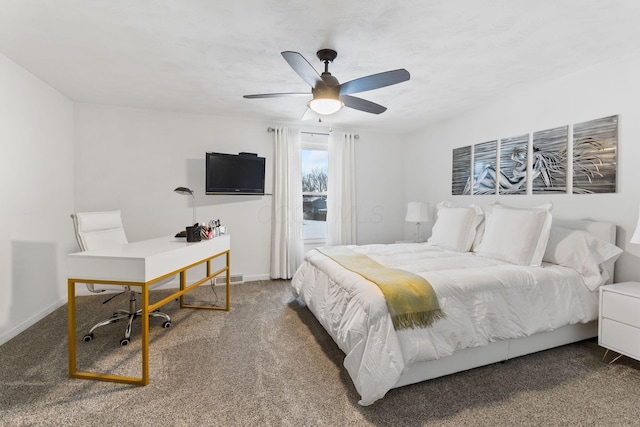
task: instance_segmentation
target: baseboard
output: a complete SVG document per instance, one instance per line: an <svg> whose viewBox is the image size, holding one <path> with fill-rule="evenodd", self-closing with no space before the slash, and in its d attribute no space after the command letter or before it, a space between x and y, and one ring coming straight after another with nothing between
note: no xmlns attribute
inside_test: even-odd
<svg viewBox="0 0 640 427"><path fill-rule="evenodd" d="M230 283L231 285L243 283L248 282L263 280L270 280L269 274L256 275L231 274L230 279ZM218 285L226 283L226 277L221 275L221 276L216 277L216 281L215 284Z"/></svg>
<svg viewBox="0 0 640 427"><path fill-rule="evenodd" d="M38 313L35 314L1 335L0 336L0 345L4 344L50 314L54 311L67 303L67 297L61 299Z"/></svg>
<svg viewBox="0 0 640 427"><path fill-rule="evenodd" d="M244 275L244 278L245 282L257 281L262 280L271 280L270 275L268 274L263 274L261 275Z"/></svg>

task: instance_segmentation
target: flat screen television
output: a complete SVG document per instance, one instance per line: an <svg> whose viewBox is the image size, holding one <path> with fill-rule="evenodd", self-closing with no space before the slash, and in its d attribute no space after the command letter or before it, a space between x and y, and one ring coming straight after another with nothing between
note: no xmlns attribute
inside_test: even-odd
<svg viewBox="0 0 640 427"><path fill-rule="evenodd" d="M237 155L211 152L206 152L205 190L206 194L213 195L217 194L246 195L264 195L265 187L265 158L259 157L255 154L249 153L241 153Z"/></svg>

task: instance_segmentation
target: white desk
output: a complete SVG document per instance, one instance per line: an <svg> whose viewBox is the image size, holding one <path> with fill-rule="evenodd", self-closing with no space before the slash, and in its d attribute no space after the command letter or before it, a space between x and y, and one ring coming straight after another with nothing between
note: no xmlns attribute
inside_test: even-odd
<svg viewBox="0 0 640 427"><path fill-rule="evenodd" d="M149 324L148 313L179 297L181 308L191 308L230 311L230 282L229 278L230 252L230 235L191 243L172 237L165 237L131 243L106 249L67 254L68 299L69 377L142 385L147 385L149 381ZM138 378L86 372L78 372L76 368L76 321L75 288L77 283L113 284L140 287L142 316L142 377ZM222 273L226 273L226 307L197 306L184 304L183 295ZM149 304L149 286L157 281L180 273L180 288L176 292L153 304ZM186 271L190 268L206 262L206 277L186 287ZM215 272L211 273L211 259L226 255L226 266Z"/></svg>

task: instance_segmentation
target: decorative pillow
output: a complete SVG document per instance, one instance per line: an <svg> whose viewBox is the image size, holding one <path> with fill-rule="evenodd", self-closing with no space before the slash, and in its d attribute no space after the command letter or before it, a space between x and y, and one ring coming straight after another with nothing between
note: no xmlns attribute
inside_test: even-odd
<svg viewBox="0 0 640 427"><path fill-rule="evenodd" d="M575 269L582 275L586 286L593 291L608 280L608 274L603 274L602 264L608 261L614 261L622 254L623 250L608 242L600 239L586 231L569 229L560 227L552 227L550 233L548 242L543 261Z"/></svg>
<svg viewBox="0 0 640 427"><path fill-rule="evenodd" d="M477 226L482 222L483 216L482 209L476 205L471 205L468 207L456 207L444 202L442 202L437 205L438 210L437 219L433 227L431 236L427 242L442 248L460 252L468 252L475 238Z"/></svg>
<svg viewBox="0 0 640 427"><path fill-rule="evenodd" d="M494 204L487 214L484 236L476 251L480 255L487 257L506 261L514 264L532 266L540 266L543 258L551 226L551 204L533 208L516 208L498 204Z"/></svg>

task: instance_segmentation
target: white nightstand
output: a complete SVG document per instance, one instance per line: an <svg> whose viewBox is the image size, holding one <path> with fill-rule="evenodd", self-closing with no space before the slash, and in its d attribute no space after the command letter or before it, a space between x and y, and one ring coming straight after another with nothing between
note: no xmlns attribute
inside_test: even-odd
<svg viewBox="0 0 640 427"><path fill-rule="evenodd" d="M640 361L640 282L625 282L600 287L599 324L598 344L603 347L621 354L609 363L615 362L622 354Z"/></svg>

